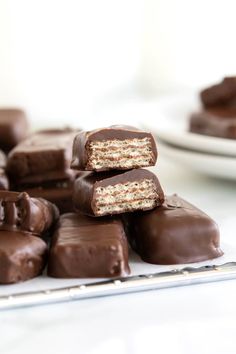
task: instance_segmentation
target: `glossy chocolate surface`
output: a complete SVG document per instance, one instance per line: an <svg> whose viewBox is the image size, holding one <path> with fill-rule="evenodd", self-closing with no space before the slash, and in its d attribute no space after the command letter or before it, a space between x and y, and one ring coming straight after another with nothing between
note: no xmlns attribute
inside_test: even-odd
<svg viewBox="0 0 236 354"><path fill-rule="evenodd" d="M31 236L31 234L40 235L44 235L52 226L58 218L59 214L58 210L55 205L52 204L46 200L39 198L31 198L27 193L23 192L21 193L4 191L0 191L0 230L21 231L28 232Z"/></svg>
<svg viewBox="0 0 236 354"><path fill-rule="evenodd" d="M123 276L130 273L128 262L128 246L123 226L121 221L117 219L107 218L98 219L87 217L83 215L72 213L61 215L57 229L54 234L52 239L52 243L49 254L48 274L53 277L66 278L111 277Z"/></svg>
<svg viewBox="0 0 236 354"><path fill-rule="evenodd" d="M151 211L140 213L135 213L131 214L125 219L128 226L130 242L134 249L145 262L156 264L180 264L204 261L218 257L224 254L220 248L220 236L217 224L203 212L176 195L167 197L163 205Z"/></svg>
<svg viewBox="0 0 236 354"><path fill-rule="evenodd" d="M218 137L232 139L236 139L236 109L227 109L219 108L217 109L211 109L205 110L192 114L190 118L190 130L191 132L205 135Z"/></svg>
<svg viewBox="0 0 236 354"><path fill-rule="evenodd" d="M13 149L9 154L7 166L7 171L15 185L29 184L33 185L37 185L46 181L54 181L68 179L73 179L74 173L70 168L72 144L76 131L73 130L69 129L48 130L40 131L33 134Z"/></svg>
<svg viewBox="0 0 236 354"><path fill-rule="evenodd" d="M15 231L4 231L0 230L0 284L8 284L15 283L27 280L35 277L41 274L45 265L46 261L47 253L47 246L45 242L38 237L33 236L29 236L23 232Z"/></svg>
<svg viewBox="0 0 236 354"><path fill-rule="evenodd" d="M22 110L18 109L4 108L6 109L0 109L0 148L6 152L10 150L21 141L26 137L28 130L28 124L27 119L25 114Z"/></svg>
<svg viewBox="0 0 236 354"><path fill-rule="evenodd" d="M89 155L88 148L88 143L95 141L108 141L116 139L121 141L124 140L140 139L149 138L151 143L151 147L153 156L153 163L148 166L155 165L157 158L157 151L156 144L154 138L151 133L144 132L134 127L116 125L106 128L97 129L92 131L82 131L78 133L74 140L73 147L73 155L72 160L71 167L78 170L93 170L89 167L88 162ZM108 169L106 167L102 167L96 170L99 171L105 171ZM117 167L113 169L127 169L125 168L117 168ZM135 168L138 166L128 167L131 168ZM137 167L143 167L142 165Z"/></svg>
<svg viewBox="0 0 236 354"><path fill-rule="evenodd" d="M158 179L155 174L154 174L148 170L142 169L134 169L126 172L122 171L104 172L97 173L89 172L81 172L75 182L74 185L73 199L75 210L88 215L93 216L98 216L95 209L94 202L96 195L95 189L98 187L102 187L113 186L117 184L124 184L128 182L133 182L148 179L152 180L154 182L158 196L159 204L161 204L164 200L164 194Z"/></svg>

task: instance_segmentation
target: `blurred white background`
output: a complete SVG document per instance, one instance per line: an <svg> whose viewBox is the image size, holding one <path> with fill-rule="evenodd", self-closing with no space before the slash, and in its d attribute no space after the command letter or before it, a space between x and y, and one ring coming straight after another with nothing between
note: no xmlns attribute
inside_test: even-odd
<svg viewBox="0 0 236 354"><path fill-rule="evenodd" d="M236 49L234 43L234 34L236 30L235 14L236 6L235 0L177 0L85 0L0 0L0 105L17 105L26 109L34 124L56 125L59 121L64 124L74 124L79 126L99 124L102 116L109 116L118 123L132 121L137 113L134 104L141 101L158 99L158 94L196 90L220 79L225 75L236 74Z"/></svg>

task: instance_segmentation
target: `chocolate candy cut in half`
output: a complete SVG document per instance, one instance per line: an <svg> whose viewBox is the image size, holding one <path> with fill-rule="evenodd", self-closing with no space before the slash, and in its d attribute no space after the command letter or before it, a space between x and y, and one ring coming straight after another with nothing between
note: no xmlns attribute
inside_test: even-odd
<svg viewBox="0 0 236 354"><path fill-rule="evenodd" d="M135 168L146 167L155 165L157 158L157 151L155 141L151 133L148 133L133 127L125 126L112 126L107 128L103 128L87 132L83 131L78 133L74 140L73 147L73 155L71 167L80 170L98 171L115 170L126 170Z"/></svg>
<svg viewBox="0 0 236 354"><path fill-rule="evenodd" d="M164 200L164 194L156 175L149 171L144 169L136 169L124 172L103 172L99 173L87 172L81 172L74 185L73 201L74 201L75 210L88 215L97 216L111 215L140 210L148 210L162 204Z"/></svg>

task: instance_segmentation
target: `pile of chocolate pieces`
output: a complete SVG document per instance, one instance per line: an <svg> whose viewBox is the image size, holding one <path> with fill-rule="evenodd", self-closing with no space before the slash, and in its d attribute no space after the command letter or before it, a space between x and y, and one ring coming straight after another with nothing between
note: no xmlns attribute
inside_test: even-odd
<svg viewBox="0 0 236 354"><path fill-rule="evenodd" d="M176 195L165 196L161 186L155 174L144 168L156 165L157 153L155 140L151 134L132 127L124 126L114 126L87 132L69 129L39 131L32 134L27 133L28 124L24 112L18 110L0 110L0 146L2 150L0 172L0 284L8 284L23 281L40 275L47 264L47 274L52 277L63 278L118 277L130 274L128 242L143 261L155 264L178 264L202 261L223 255L219 245L219 231L215 222L204 213Z"/></svg>

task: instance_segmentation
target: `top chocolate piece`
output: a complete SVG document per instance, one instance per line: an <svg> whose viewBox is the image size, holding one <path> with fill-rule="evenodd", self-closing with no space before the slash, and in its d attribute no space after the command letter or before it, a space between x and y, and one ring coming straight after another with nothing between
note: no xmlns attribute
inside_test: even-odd
<svg viewBox="0 0 236 354"><path fill-rule="evenodd" d="M236 110L236 77L226 77L218 84L217 84L205 89L200 93L200 97L203 104L205 108L212 107L216 107L235 108Z"/></svg>
<svg viewBox="0 0 236 354"><path fill-rule="evenodd" d="M47 181L70 179L70 178L74 177L74 173L70 168L72 144L76 131L69 129L60 129L56 130L50 129L52 130L45 130L34 133L12 150L8 156L7 171L14 183L18 185L21 184L38 184Z"/></svg>
<svg viewBox="0 0 236 354"><path fill-rule="evenodd" d="M10 150L22 140L26 137L27 132L28 128L28 124L27 119L25 114L22 110L18 109L0 109L0 148L6 152Z"/></svg>
<svg viewBox="0 0 236 354"><path fill-rule="evenodd" d="M151 166L155 165L157 158L157 151L155 141L151 133L148 133L132 127L126 126L110 126L112 127L98 129L88 132L82 131L75 137L73 147L73 155L71 167L75 169L92 171L123 170Z"/></svg>
<svg viewBox="0 0 236 354"><path fill-rule="evenodd" d="M29 232L29 233L37 235L42 235L50 229L54 222L58 219L59 215L57 207L48 201L41 198L30 198L28 194L24 192L21 193L4 191L0 191L0 230L17 231Z"/></svg>

